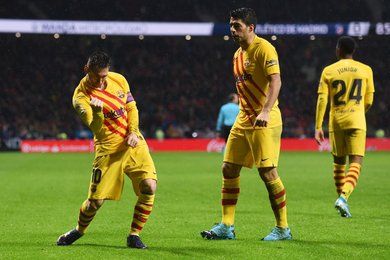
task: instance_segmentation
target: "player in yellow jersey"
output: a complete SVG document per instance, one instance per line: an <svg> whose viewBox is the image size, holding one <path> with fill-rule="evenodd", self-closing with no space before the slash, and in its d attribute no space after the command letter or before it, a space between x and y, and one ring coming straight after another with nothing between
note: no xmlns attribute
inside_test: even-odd
<svg viewBox="0 0 390 260"><path fill-rule="evenodd" d="M84 234L88 226L105 200L120 200L124 181L124 173L132 180L134 191L138 198L134 210L133 219L127 241L127 245L132 248L144 249L146 247L140 239L139 234L147 221L153 206L157 179L155 167L146 143L138 128L138 111L126 80L122 75L109 71L110 59L105 52L95 52L89 58L85 68L86 75L75 90L73 98L73 106L82 120L93 132L95 144L95 153L88 197L81 205L77 227L59 237L56 244L62 246L70 245Z"/></svg>
<svg viewBox="0 0 390 260"><path fill-rule="evenodd" d="M234 55L233 62L233 71L240 103L240 111L228 137L222 169L223 177L221 196L222 212L222 221L210 229L201 232L202 237L209 239L235 239L234 224L235 211L240 189L239 183L241 167L251 168L255 166L268 191L271 205L276 221L276 226L272 229L271 233L262 239L266 241L285 240L293 239L287 223L286 196L286 191L276 169L278 162L282 129L282 121L277 99L281 86L280 72L277 52L269 42L255 34L255 28L257 21L255 11L249 8L240 8L230 12L230 27L232 38L241 46Z"/></svg>
<svg viewBox="0 0 390 260"><path fill-rule="evenodd" d="M356 43L352 37L344 36L338 39L336 50L336 56L340 60L324 68L322 73L318 89L318 96L316 114L315 138L319 145L324 141L324 133L322 129L323 120L328 100L330 100L329 127L329 138L332 148L332 152L334 160L334 178L337 192L339 196L335 203L336 208L342 217L351 217L347 200L354 189L357 183L359 176L363 157L365 153L366 129L366 123L365 114L372 104L374 91L373 74L372 69L368 66L352 59L356 48ZM346 172L346 157L349 156L349 167Z"/></svg>

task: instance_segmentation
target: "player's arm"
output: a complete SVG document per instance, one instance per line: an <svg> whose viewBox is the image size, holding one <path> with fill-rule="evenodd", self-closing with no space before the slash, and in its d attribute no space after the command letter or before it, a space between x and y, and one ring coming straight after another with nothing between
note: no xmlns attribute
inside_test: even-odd
<svg viewBox="0 0 390 260"><path fill-rule="evenodd" d="M275 103L278 98L279 93L281 88L281 80L280 75L281 74L277 73L276 74L272 74L267 77L267 78L269 82L269 90L268 92L266 101L260 113L256 118L255 122L255 126L267 127L267 125L270 119L270 112Z"/></svg>
<svg viewBox="0 0 390 260"><path fill-rule="evenodd" d="M102 127L104 119L104 116L102 111L103 107L102 101L96 98L92 97L90 101L86 96L76 96L73 100L73 106L76 111L83 122L86 125L90 128L95 135L99 132Z"/></svg>
<svg viewBox="0 0 390 260"><path fill-rule="evenodd" d="M138 135L139 131L139 113L137 108L136 103L130 91L130 89L127 81L124 77L123 79L124 89L125 89L127 97L125 107L127 112L128 128L129 134L127 137L127 144L132 147L134 147L139 143L139 139Z"/></svg>
<svg viewBox="0 0 390 260"><path fill-rule="evenodd" d="M329 90L326 81L325 77L325 73L323 72L321 76L320 82L318 90L318 94L316 110L315 127L315 140L316 140L318 144L320 144L325 140L324 133L322 128L324 116L325 114L328 101Z"/></svg>
<svg viewBox="0 0 390 260"><path fill-rule="evenodd" d="M255 126L267 127L267 125L270 119L270 112L275 103L278 98L279 93L281 88L281 82L280 71L277 52L273 46L269 44L270 45L264 45L261 51L258 55L258 59L260 63L260 65L264 68L264 72L267 77L269 84L269 92L268 90L266 101L260 113L256 118L254 125Z"/></svg>
<svg viewBox="0 0 390 260"><path fill-rule="evenodd" d="M367 88L366 93L364 99L365 112L367 112L369 110L373 103L374 95L374 90L375 92L373 78L373 73L371 68L369 68L369 74L367 84Z"/></svg>

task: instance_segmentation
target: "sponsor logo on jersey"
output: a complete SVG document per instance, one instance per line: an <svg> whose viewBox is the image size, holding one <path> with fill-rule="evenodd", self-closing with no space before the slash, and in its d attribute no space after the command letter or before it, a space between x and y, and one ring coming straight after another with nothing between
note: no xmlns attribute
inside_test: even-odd
<svg viewBox="0 0 390 260"><path fill-rule="evenodd" d="M278 64L278 61L273 59L271 60L266 61L266 67L270 67Z"/></svg>
<svg viewBox="0 0 390 260"><path fill-rule="evenodd" d="M122 107L116 110L112 110L107 113L104 113L104 118L115 119L120 117L124 115L125 113L125 109Z"/></svg>

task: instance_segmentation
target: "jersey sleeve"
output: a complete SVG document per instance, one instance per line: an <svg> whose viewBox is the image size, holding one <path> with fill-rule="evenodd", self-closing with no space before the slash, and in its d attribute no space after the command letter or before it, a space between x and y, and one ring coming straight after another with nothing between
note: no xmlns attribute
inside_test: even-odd
<svg viewBox="0 0 390 260"><path fill-rule="evenodd" d="M328 94L329 92L328 81L326 77L326 69L324 69L321 75L320 81L319 84L317 93L319 94L323 93L324 94Z"/></svg>
<svg viewBox="0 0 390 260"><path fill-rule="evenodd" d="M89 103L90 102L88 97L84 94L83 93L76 90L72 100L73 106L79 116L85 125L86 125L91 129L94 134L97 134L100 130L103 124L104 118L103 112L100 110L93 110Z"/></svg>
<svg viewBox="0 0 390 260"><path fill-rule="evenodd" d="M367 84L367 88L366 93L371 93L375 92L373 77L373 72L371 68L369 66L368 69L368 73Z"/></svg>
<svg viewBox="0 0 390 260"><path fill-rule="evenodd" d="M257 57L259 57L259 61L262 66L264 69L265 76L268 76L274 74L280 74L280 70L278 58L278 55L275 48L269 43L265 43L267 44L262 44L260 48L262 49L260 51L261 55Z"/></svg>

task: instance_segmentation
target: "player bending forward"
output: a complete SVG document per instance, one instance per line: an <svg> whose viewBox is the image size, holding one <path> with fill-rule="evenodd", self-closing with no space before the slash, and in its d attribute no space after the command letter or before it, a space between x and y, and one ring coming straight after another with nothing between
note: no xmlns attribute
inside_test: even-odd
<svg viewBox="0 0 390 260"><path fill-rule="evenodd" d="M363 157L365 153L366 131L366 123L365 114L371 106L373 102L374 85L373 80L373 73L370 67L352 59L356 48L356 44L353 38L345 36L338 39L336 50L336 56L340 60L324 68L322 73L318 89L318 97L316 113L316 123L315 138L319 145L324 141L324 134L322 128L323 120L329 96L330 103L329 124L329 139L331 144L334 164L334 179L337 192L339 196L335 203L335 207L342 217L352 217L347 201L357 184L360 173ZM349 167L346 172L346 157L349 156Z"/></svg>
<svg viewBox="0 0 390 260"><path fill-rule="evenodd" d="M90 56L84 69L87 74L80 82L74 93L73 100L73 106L82 120L94 133L95 149L95 156L87 200L82 203L79 214L77 227L59 237L56 245L63 246L70 245L82 236L105 200L119 200L121 196L125 173L132 181L134 191L138 198L135 207L130 232L127 238L127 246L140 249L146 248L139 236L141 231L148 219L153 207L157 179L155 167L146 143L138 128L138 111L126 80L122 75L109 71L110 59L105 52L95 52Z"/></svg>

